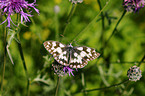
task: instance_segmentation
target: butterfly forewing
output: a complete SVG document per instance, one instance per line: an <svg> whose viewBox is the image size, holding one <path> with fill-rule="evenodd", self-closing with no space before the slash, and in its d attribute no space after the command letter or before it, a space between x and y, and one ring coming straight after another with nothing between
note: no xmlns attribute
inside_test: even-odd
<svg viewBox="0 0 145 96"><path fill-rule="evenodd" d="M83 46L84 47L74 47L72 51L70 62L70 67L75 68L83 68L86 64L87 66L88 61L92 60L98 57L100 54L95 51L95 49Z"/></svg>
<svg viewBox="0 0 145 96"><path fill-rule="evenodd" d="M66 45L63 44L59 42L55 41L47 41L43 43L45 48L46 48L47 51L51 53L56 61L63 65L66 65L67 67L68 63L67 60L68 62L68 60L66 48Z"/></svg>

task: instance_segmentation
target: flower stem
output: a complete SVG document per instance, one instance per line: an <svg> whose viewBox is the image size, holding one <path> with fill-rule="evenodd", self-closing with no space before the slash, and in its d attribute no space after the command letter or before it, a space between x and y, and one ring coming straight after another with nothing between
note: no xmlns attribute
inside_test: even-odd
<svg viewBox="0 0 145 96"><path fill-rule="evenodd" d="M105 26L104 19L104 15L103 11L99 14L101 14L102 26L102 30L100 40L100 42L103 42L101 43L103 47L104 45L104 34ZM100 0L97 0L98 3L100 8L100 12L102 10L102 6Z"/></svg>
<svg viewBox="0 0 145 96"><path fill-rule="evenodd" d="M29 96L29 85L30 83L28 74L27 69L27 68L24 57L21 44L19 41L18 46L19 50L22 61L23 65L27 78L27 96ZM19 34L18 32L17 36L20 42Z"/></svg>
<svg viewBox="0 0 145 96"><path fill-rule="evenodd" d="M83 90L73 94L71 95L75 95L79 93L86 92L90 92L99 90L103 90L107 89L118 86L122 84L124 84L128 82L130 80L126 80L117 84L112 85L107 87L99 88L90 89L86 90Z"/></svg>
<svg viewBox="0 0 145 96"><path fill-rule="evenodd" d="M56 89L55 96L58 96L59 87L60 81L60 77L58 77L57 80L57 84Z"/></svg>
<svg viewBox="0 0 145 96"><path fill-rule="evenodd" d="M59 40L59 31L58 18L58 14L56 12L54 17L55 23L55 33L56 31L55 39L58 40Z"/></svg>
<svg viewBox="0 0 145 96"><path fill-rule="evenodd" d="M1 88L1 93L3 96L3 85L5 73L5 69L6 61L6 52L7 54L6 49L6 41L7 35L7 31L6 27L2 27L4 28L4 58L3 71L2 75Z"/></svg>
<svg viewBox="0 0 145 96"><path fill-rule="evenodd" d="M111 35L110 35L109 39L106 41L105 45L103 46L102 50L104 50L108 44L113 35L114 35L121 20L122 20L123 17L125 16L126 13L126 10L123 13L122 15L118 21ZM103 52L103 51L102 51ZM103 53L102 54L103 54Z"/></svg>
<svg viewBox="0 0 145 96"><path fill-rule="evenodd" d="M74 12L75 6L74 2L72 5L72 7L70 12L66 23L68 24L70 20L70 19L72 16Z"/></svg>
<svg viewBox="0 0 145 96"><path fill-rule="evenodd" d="M86 90L86 84L84 76L84 73L81 73L82 81L83 90ZM83 92L84 96L88 96L87 95L85 91Z"/></svg>
<svg viewBox="0 0 145 96"><path fill-rule="evenodd" d="M141 62L142 64L145 58L145 54L144 56L141 60L138 65L139 67L141 64Z"/></svg>
<svg viewBox="0 0 145 96"><path fill-rule="evenodd" d="M104 14L102 10L101 14L102 24L102 31L105 29L104 18ZM102 9L102 8L100 0L97 0L98 3L100 8L100 12ZM103 33L104 32L102 32L102 33Z"/></svg>
<svg viewBox="0 0 145 96"><path fill-rule="evenodd" d="M71 9L70 14L69 12L68 18L66 22L66 24L64 30L62 34L62 36L64 36L68 25L73 14L75 10L75 5L77 5L73 3Z"/></svg>
<svg viewBox="0 0 145 96"><path fill-rule="evenodd" d="M83 90L86 92L90 92L100 90L108 89L109 88L118 86L125 83L129 81L130 80L126 80L122 82L117 84L112 85L107 87L102 88L98 88L87 90Z"/></svg>
<svg viewBox="0 0 145 96"><path fill-rule="evenodd" d="M20 31L19 26L19 14L17 14L17 21L18 25L17 23L18 27L16 30L17 32L17 39L20 41L16 44L18 44L18 48L19 48L20 55L23 65L25 72L27 80L27 96L29 96L29 88L30 82L28 74L27 67L25 61L23 52L20 40L19 31Z"/></svg>

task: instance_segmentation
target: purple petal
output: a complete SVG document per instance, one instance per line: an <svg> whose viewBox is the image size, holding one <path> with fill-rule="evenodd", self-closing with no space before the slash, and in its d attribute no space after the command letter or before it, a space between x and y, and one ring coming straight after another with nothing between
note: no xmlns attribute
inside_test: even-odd
<svg viewBox="0 0 145 96"><path fill-rule="evenodd" d="M123 6L124 5L126 10L132 12L132 11L137 12L142 8L144 7L145 3L145 1L143 0L124 0Z"/></svg>
<svg viewBox="0 0 145 96"><path fill-rule="evenodd" d="M10 27L10 22L11 22L16 26L11 19L10 14L8 14L7 19L0 24L0 25L6 22L7 20L8 24L7 27Z"/></svg>
<svg viewBox="0 0 145 96"><path fill-rule="evenodd" d="M28 4L28 1L22 0L0 0L0 9L2 10L2 14L4 14L8 15L7 19L3 22L0 24L6 23L4 22L8 21L8 25L6 26L10 27L10 22L12 22L14 24L12 21L10 16L13 14L17 13L21 15L21 23L22 23L24 19L24 22L30 22L29 18L27 17L31 17L34 15L28 14L23 12L23 9L25 9L29 11L29 9L33 8L39 15L39 11L36 7L35 9L36 3L35 5L36 1L36 0L33 1L35 2ZM32 12L27 12L30 13Z"/></svg>
<svg viewBox="0 0 145 96"><path fill-rule="evenodd" d="M27 22L29 21L30 22L29 18L28 17L28 16L32 17L33 15L28 14L23 12L23 11L20 12L21 16L21 23L23 23L23 18L24 18L26 23Z"/></svg>
<svg viewBox="0 0 145 96"><path fill-rule="evenodd" d="M66 71L69 75L69 77L71 73L74 77L74 75L72 71L75 71L72 69L68 67L70 66L67 66L63 68L64 74Z"/></svg>

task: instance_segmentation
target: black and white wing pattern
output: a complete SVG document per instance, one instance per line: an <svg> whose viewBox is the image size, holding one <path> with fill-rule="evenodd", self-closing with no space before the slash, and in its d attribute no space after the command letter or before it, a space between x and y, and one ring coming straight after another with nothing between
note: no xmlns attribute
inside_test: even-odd
<svg viewBox="0 0 145 96"><path fill-rule="evenodd" d="M45 41L43 44L47 51L51 53L56 61L61 64L65 66L68 66L72 68L83 68L86 64L87 66L88 61L92 60L100 56L100 54L95 51L95 49L88 47L84 46L80 47L73 47L71 44L66 46L66 45L63 44L59 42L55 41Z"/></svg>
<svg viewBox="0 0 145 96"><path fill-rule="evenodd" d="M66 45L63 44L59 42L55 41L45 41L43 44L47 51L52 54L55 60L59 63L66 66L69 66L67 62L68 60L66 48Z"/></svg>
<svg viewBox="0 0 145 96"><path fill-rule="evenodd" d="M95 49L89 47L83 46L81 47L74 47L72 51L71 51L70 66L70 67L75 68L82 68L89 63L87 62L90 61L100 56L100 54L95 51Z"/></svg>

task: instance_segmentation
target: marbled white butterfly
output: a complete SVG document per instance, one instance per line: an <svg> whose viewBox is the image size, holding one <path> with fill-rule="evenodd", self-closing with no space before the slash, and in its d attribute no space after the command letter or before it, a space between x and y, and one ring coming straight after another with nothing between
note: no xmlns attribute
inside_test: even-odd
<svg viewBox="0 0 145 96"><path fill-rule="evenodd" d="M100 54L95 51L95 49L83 46L81 47L73 47L70 43L69 45L65 45L59 42L55 41L45 41L43 44L47 51L51 53L56 61L61 64L65 66L69 66L71 68L83 68L86 64L87 66L88 61L92 60L100 56Z"/></svg>

